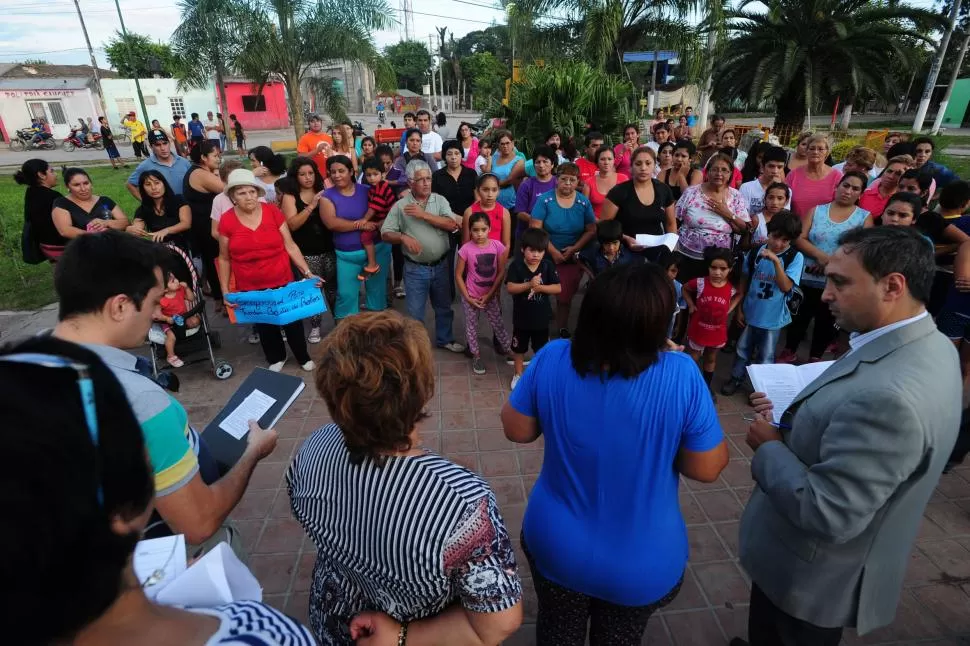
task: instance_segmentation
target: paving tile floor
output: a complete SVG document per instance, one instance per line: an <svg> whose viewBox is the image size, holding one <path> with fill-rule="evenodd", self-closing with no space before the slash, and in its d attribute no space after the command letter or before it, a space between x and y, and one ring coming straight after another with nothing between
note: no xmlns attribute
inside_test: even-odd
<svg viewBox="0 0 970 646"><path fill-rule="evenodd" d="M733 636L745 636L749 580L737 563L738 524L743 505L751 493L750 450L745 444L744 393L719 398L717 405L722 426L728 437L731 461L716 483L705 484L683 481L679 499L688 528L691 556L682 590L674 602L649 621L643 645L722 646ZM498 413L506 398L512 369L493 355L485 323L480 346L488 369L484 376L473 375L467 358L436 349L437 392L427 407L431 416L420 427L423 445L483 475L494 489L516 548L525 592L525 623L506 643L517 646L534 645L535 596L529 571L517 541L526 503L542 465L542 440L524 447L505 440ZM970 465L943 477L928 507L909 566L902 600L893 624L861 638L847 633L845 645L932 644L936 646L970 644ZM330 419L326 406L308 379L308 386L279 424L280 442L274 453L257 467L245 496L231 516L244 535L252 569L263 586L266 601L300 619L307 617L309 584L316 550L291 515L282 476L302 440ZM200 429L213 417L247 373L263 363L258 347L245 344L246 330L228 327L220 317L213 317L225 340L221 355L232 360L236 374L227 382L216 381L203 363L178 370L183 385L178 397L187 407L192 421ZM455 333L460 341L463 335L461 308L455 307ZM284 371L305 376L291 359ZM731 359L722 354L718 371L722 376Z"/></svg>

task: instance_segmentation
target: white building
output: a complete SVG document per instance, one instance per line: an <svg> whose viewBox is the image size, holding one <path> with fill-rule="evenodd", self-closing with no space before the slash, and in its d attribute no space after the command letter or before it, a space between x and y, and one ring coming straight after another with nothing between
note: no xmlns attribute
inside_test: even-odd
<svg viewBox="0 0 970 646"><path fill-rule="evenodd" d="M207 111L218 112L215 86L211 82L207 88L179 90L175 79L167 78L148 78L139 80L149 118L144 125L149 126L152 119L158 119L161 125L166 128L172 123L172 117L177 114L184 117L183 124L193 112L198 113L204 122ZM115 79L101 81L110 123L119 123L124 115L131 111L135 111L141 119L142 115L134 79Z"/></svg>

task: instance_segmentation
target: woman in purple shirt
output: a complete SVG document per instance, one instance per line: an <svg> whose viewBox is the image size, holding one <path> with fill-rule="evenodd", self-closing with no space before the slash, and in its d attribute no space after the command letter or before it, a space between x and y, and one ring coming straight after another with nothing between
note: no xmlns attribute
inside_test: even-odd
<svg viewBox="0 0 970 646"><path fill-rule="evenodd" d="M535 177L528 177L524 179L517 190L514 212L517 220L516 236L529 226L531 214L540 195L556 189L557 179L555 172L558 162L558 156L551 146L544 145L537 147L533 155L533 161L535 172Z"/></svg>
<svg viewBox="0 0 970 646"><path fill-rule="evenodd" d="M363 220L368 210L368 186L354 182L351 159L343 155L334 155L327 159L328 174L334 186L324 191L320 202L321 216L326 227L332 231L337 265L337 293L333 316L338 321L347 316L359 313L358 297L360 284L358 278L368 261L360 237L361 230L376 230L377 224ZM369 277L365 285L367 310L380 311L387 307L386 292L387 271L391 261L390 245L378 241L375 246L376 258L381 270Z"/></svg>

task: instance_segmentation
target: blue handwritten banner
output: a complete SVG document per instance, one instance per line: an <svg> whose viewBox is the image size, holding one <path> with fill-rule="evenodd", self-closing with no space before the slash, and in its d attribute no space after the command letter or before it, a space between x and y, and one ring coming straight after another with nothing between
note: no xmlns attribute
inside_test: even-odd
<svg viewBox="0 0 970 646"><path fill-rule="evenodd" d="M280 288L267 290L230 293L226 295L226 300L235 306L232 311L236 324L246 324L259 323L277 325L283 325L326 312L326 305L321 290L317 285L317 280L312 278L291 283Z"/></svg>

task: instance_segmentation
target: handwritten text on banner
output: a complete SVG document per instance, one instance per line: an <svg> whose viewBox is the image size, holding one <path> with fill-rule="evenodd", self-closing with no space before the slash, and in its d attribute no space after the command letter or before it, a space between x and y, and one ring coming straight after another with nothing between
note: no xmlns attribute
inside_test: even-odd
<svg viewBox="0 0 970 646"><path fill-rule="evenodd" d="M291 283L280 288L268 290L228 293L225 298L234 305L234 313L235 323L240 324L262 323L276 325L283 325L325 312L326 307L321 290L316 279L312 278Z"/></svg>

